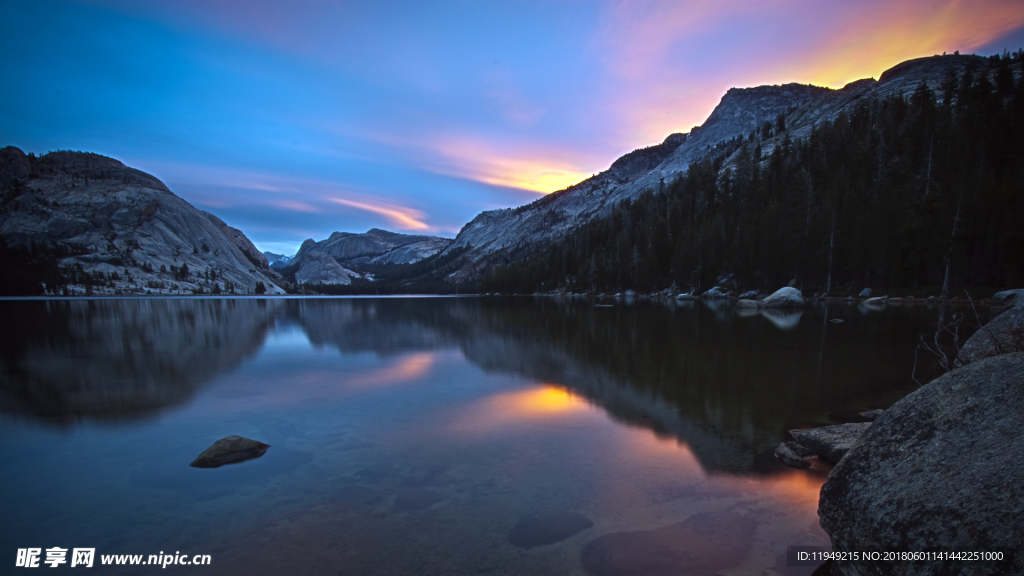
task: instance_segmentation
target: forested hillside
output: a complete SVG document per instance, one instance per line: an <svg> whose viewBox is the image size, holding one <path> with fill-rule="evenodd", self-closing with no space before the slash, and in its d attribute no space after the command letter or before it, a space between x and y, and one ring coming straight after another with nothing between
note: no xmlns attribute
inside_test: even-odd
<svg viewBox="0 0 1024 576"><path fill-rule="evenodd" d="M885 290L928 288L949 293L963 286L1015 286L1024 283L1024 80L1020 76L1021 53L983 60L987 65L969 67L963 75L949 74L939 87L922 85L908 97L865 98L832 121L819 123L805 139L788 138L785 114L755 132L720 145L715 153L692 165L684 176L618 205L609 216L594 219L541 250L512 252L483 278L482 290L508 292L659 290L669 287L707 289L722 275L732 274L741 289L773 290L795 279L806 290L841 292L869 286ZM761 144L782 133L781 143L764 152Z"/></svg>

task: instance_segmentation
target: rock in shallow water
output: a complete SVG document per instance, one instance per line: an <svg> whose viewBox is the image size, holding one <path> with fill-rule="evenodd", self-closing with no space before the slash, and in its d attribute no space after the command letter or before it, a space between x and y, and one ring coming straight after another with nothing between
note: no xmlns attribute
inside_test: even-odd
<svg viewBox="0 0 1024 576"><path fill-rule="evenodd" d="M768 307L801 307L805 304L802 294L798 289L791 287L786 287L778 290L764 299L763 304Z"/></svg>
<svg viewBox="0 0 1024 576"><path fill-rule="evenodd" d="M551 544L562 541L585 529L592 527L593 523L590 519L578 513L568 511L539 512L522 518L513 528L509 534L508 541L517 547L526 548Z"/></svg>
<svg viewBox="0 0 1024 576"><path fill-rule="evenodd" d="M801 444L823 459L834 464L839 462L860 437L872 424L871 421L864 423L852 423L829 426L812 429L798 429L789 431L797 443Z"/></svg>
<svg viewBox="0 0 1024 576"><path fill-rule="evenodd" d="M811 463L802 456L794 447L800 445L793 443L782 442L778 445L774 452L775 457L788 466L800 469L805 469L810 467Z"/></svg>
<svg viewBox="0 0 1024 576"><path fill-rule="evenodd" d="M1013 566L922 562L902 564L898 573L904 576L932 574L1023 574L1024 566L1024 489L1024 441L1020 440L1024 422L1024 353L1013 353L982 360L946 374L897 402L882 414L845 458L833 469L821 491L818 514L837 551L870 550L1017 550ZM838 563L832 567L836 576L896 573L893 565Z"/></svg>
<svg viewBox="0 0 1024 576"><path fill-rule="evenodd" d="M679 523L648 531L608 533L590 542L582 550L581 560L586 569L597 576L711 576L742 563L749 551L757 526L755 521L739 514L729 511L697 514Z"/></svg>
<svg viewBox="0 0 1024 576"><path fill-rule="evenodd" d="M231 435L216 441L193 461L190 466L200 468L216 468L228 464L233 464L260 457L265 453L270 446L264 443L235 435Z"/></svg>

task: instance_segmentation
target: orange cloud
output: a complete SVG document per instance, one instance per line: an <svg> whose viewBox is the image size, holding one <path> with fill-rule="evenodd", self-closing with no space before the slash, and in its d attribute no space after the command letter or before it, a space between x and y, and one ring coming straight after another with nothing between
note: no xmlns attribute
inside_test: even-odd
<svg viewBox="0 0 1024 576"><path fill-rule="evenodd" d="M626 148L656 141L674 131L684 131L702 123L728 88L798 82L837 88L857 79L873 77L905 60L957 50L968 54L1024 25L1024 11L1019 0L944 0L825 2L817 0L772 0L754 3L739 0L697 1L655 0L648 2L619 2L606 11L592 47L607 70L626 86L609 99L607 112L623 130Z"/></svg>
<svg viewBox="0 0 1024 576"><path fill-rule="evenodd" d="M945 2L888 3L877 10L850 14L848 21L838 33L830 36L819 49L808 54L806 60L798 65L804 69L798 73L804 81L824 86L840 87L853 80L868 77L877 77L883 71L902 61L957 50L968 53L1024 25L1024 7L1019 1L987 0L953 0Z"/></svg>
<svg viewBox="0 0 1024 576"><path fill-rule="evenodd" d="M329 198L336 203L375 213L385 217L396 227L405 230L427 230L431 227L421 220L426 215L422 212L415 209L382 203L362 202L339 198Z"/></svg>

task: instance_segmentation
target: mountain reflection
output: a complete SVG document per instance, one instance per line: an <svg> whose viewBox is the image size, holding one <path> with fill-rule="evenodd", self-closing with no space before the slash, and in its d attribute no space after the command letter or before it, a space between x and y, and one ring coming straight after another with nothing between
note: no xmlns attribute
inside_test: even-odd
<svg viewBox="0 0 1024 576"><path fill-rule="evenodd" d="M255 300L138 300L121 300L3 302L4 320L0 366L0 409L14 414L33 416L52 423L66 423L82 418L113 420L142 417L158 409L185 401L214 376L235 367L247 356L260 349L280 306L280 302Z"/></svg>
<svg viewBox="0 0 1024 576"><path fill-rule="evenodd" d="M510 373L545 385L537 390L495 396L474 421L492 428L508 417L538 418L550 414L571 414L590 403L605 410L612 418L685 443L707 472L741 473L773 468L775 461L766 455L790 425L817 420L867 394L898 388L910 373L903 355L890 353L912 344L925 317L895 322L878 314L860 315L850 306L839 312L858 315L839 328L823 321L828 311L810 308L794 314L741 316L721 303L593 307L586 302L539 299L414 298L405 299L209 300L132 300L5 302L0 410L60 424L77 418L130 419L188 400L201 387L260 349L276 324L298 326L314 347L334 347L343 354L371 352L389 360L346 380L347 386L367 389L418 380L436 369L436 352L453 348L484 371Z"/></svg>

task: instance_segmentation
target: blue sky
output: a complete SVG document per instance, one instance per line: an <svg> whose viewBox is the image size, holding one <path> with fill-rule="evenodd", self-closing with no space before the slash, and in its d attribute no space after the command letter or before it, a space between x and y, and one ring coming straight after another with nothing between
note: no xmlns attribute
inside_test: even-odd
<svg viewBox="0 0 1024 576"><path fill-rule="evenodd" d="M0 32L5 90L0 91L0 143L39 153L60 148L103 153L158 176L178 195L243 230L261 249L292 254L305 238L325 239L332 231L364 231L370 228L451 236L482 210L521 205L604 169L621 154L701 124L728 87L799 82L838 87L858 78L874 76L902 60L954 50L987 54L1024 47L1024 9L1017 1L951 2L836 2L801 0L690 2L391 2L188 0L162 2L109 0L75 1L6 2Z"/></svg>

